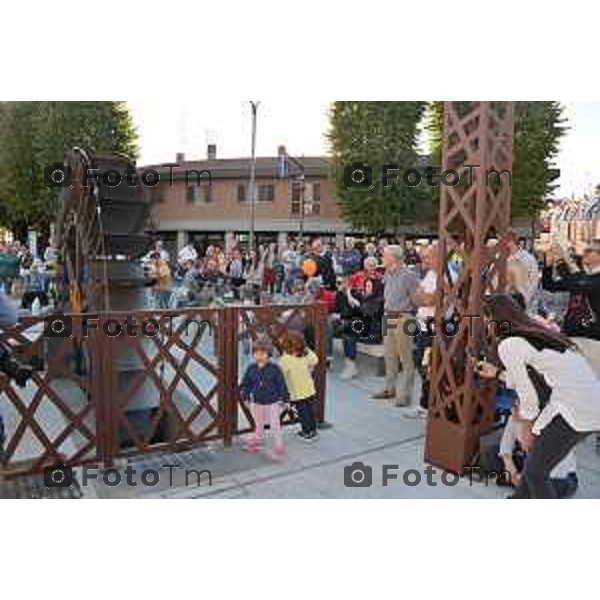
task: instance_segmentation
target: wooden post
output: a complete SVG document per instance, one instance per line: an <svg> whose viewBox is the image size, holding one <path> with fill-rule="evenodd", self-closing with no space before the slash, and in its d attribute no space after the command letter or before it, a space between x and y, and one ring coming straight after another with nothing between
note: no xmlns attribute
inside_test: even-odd
<svg viewBox="0 0 600 600"><path fill-rule="evenodd" d="M439 281L436 298L435 337L430 376L430 391L425 458L426 462L456 472L462 471L470 462L477 450L480 436L490 425L494 416L495 385L479 381L475 376L473 358L490 347L493 341L487 333L481 309L483 295L503 290L505 283L505 256L502 243L491 247L486 243L490 237L501 238L509 226L512 178L513 102L446 102L444 106L444 126L442 170L449 173L445 182L450 183L456 179L451 170L459 175L458 185L444 185L444 177L440 177L439 248L437 272ZM456 243L453 235L461 239L463 260L458 280L449 275L448 260ZM457 318L458 333L452 337L442 334L443 322L451 314Z"/></svg>

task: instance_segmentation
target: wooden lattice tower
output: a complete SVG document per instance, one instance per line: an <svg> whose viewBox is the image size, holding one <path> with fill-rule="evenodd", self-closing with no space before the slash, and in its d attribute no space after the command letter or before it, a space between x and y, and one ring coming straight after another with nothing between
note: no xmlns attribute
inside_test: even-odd
<svg viewBox="0 0 600 600"><path fill-rule="evenodd" d="M506 256L502 244L494 244L494 239L502 238L509 226L511 197L513 119L514 106L512 102L445 102L444 107L444 127L442 164L443 170L456 169L461 180L455 187L440 185L438 281L443 282L438 288L436 302L436 335L432 354L430 391L425 460L433 465L458 472L470 463L478 448L479 437L491 424L494 414L495 384L479 381L474 372L474 358L493 351L493 331L484 323L482 308L483 295L504 289ZM463 261L458 280L452 276L448 267L448 258L457 243L463 246ZM440 335L444 322L451 315L458 318L459 332L452 337ZM509 172L499 175L493 170Z"/></svg>

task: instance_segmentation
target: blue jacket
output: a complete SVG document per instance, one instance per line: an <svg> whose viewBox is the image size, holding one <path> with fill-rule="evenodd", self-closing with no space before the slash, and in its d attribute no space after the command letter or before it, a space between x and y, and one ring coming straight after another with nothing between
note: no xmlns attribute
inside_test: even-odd
<svg viewBox="0 0 600 600"><path fill-rule="evenodd" d="M268 362L263 368L259 368L255 363L250 365L247 369L242 380L239 387L240 393L244 399L261 404L272 404L278 402L289 400L289 395L283 374L279 366L272 362Z"/></svg>

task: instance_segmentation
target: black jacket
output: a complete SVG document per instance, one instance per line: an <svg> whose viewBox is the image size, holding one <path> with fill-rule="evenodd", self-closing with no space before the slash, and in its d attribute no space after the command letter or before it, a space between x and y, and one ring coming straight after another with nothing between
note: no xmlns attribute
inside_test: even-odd
<svg viewBox="0 0 600 600"><path fill-rule="evenodd" d="M321 277L323 285L329 290L334 291L336 288L336 276L333 263L333 259L328 251L323 254L313 254L309 257L315 261L317 268L316 275Z"/></svg>
<svg viewBox="0 0 600 600"><path fill-rule="evenodd" d="M546 290L552 292L566 291L571 293L570 307L574 304L573 300L579 296L586 299L592 314L581 319L576 315L569 314L569 309L564 319L563 329L565 334L572 337L585 337L600 340L600 273L588 274L583 272L571 273L566 264L559 262L556 267L559 279L553 279L552 267L545 267L542 272L542 287Z"/></svg>

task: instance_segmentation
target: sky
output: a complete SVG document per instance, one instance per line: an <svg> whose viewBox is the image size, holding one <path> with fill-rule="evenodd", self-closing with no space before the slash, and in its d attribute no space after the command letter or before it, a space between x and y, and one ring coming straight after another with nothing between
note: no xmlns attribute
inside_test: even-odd
<svg viewBox="0 0 600 600"><path fill-rule="evenodd" d="M174 161L176 153L183 152L189 160L206 158L206 144L217 144L217 157L228 158L249 156L251 141L251 110L249 101L201 100L144 102L140 101L128 101L139 136L140 155L138 163L142 165ZM285 145L289 154L294 156L327 154L328 145L325 135L328 128L329 101L299 100L261 101L258 108L257 131L257 156L275 156L279 145ZM556 160L556 166L562 170L556 197L570 197L590 192L600 181L600 159L597 154L600 143L600 102L563 102L569 129L561 143L561 148Z"/></svg>

